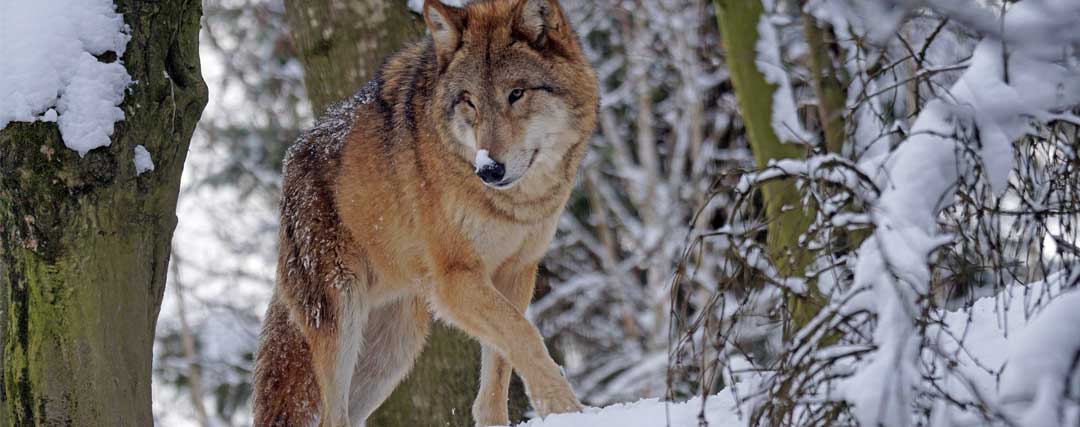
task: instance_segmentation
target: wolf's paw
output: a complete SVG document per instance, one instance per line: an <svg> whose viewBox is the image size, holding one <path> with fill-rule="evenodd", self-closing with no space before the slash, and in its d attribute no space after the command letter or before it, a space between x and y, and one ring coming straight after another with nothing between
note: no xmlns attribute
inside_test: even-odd
<svg viewBox="0 0 1080 427"><path fill-rule="evenodd" d="M545 416L549 414L560 413L579 412L583 411L584 407L573 394L572 392L544 396L534 401L534 406L539 416Z"/></svg>
<svg viewBox="0 0 1080 427"><path fill-rule="evenodd" d="M506 403L502 405L501 410L491 402L478 400L473 404L472 413L477 427L500 426L506 426L510 425Z"/></svg>

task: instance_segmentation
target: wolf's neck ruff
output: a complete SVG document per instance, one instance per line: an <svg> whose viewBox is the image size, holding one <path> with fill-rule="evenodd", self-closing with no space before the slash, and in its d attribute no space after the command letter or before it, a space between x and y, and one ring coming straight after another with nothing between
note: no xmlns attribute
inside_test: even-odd
<svg viewBox="0 0 1080 427"><path fill-rule="evenodd" d="M508 424L505 396L511 367L522 376L538 414L579 410L581 405L549 356L538 331L522 315L532 295L538 264L553 236L595 123L598 98L597 82L556 0L478 0L461 9L428 0L423 15L433 36L392 56L366 87L330 109L288 150L284 174L277 287L266 320L256 368L256 425L358 425L380 404L411 367L423 344L433 313L484 343L483 382L472 414L480 425Z"/></svg>

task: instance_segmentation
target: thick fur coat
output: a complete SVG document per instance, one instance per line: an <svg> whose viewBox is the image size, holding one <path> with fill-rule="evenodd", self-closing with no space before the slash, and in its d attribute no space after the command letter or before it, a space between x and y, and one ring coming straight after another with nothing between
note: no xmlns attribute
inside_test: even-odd
<svg viewBox="0 0 1080 427"><path fill-rule="evenodd" d="M375 79L350 99L330 108L313 129L303 134L287 153L281 210L280 252L275 293L267 314L255 372L255 425L260 426L359 426L405 377L422 348L433 315L463 330L483 343L481 386L472 412L479 425L507 424L507 390L511 369L518 371L539 414L580 410L581 405L548 353L536 328L522 315L531 298L538 264L553 236L595 124L598 99L597 81L557 0L478 0L461 9L428 0L423 11L432 37L400 51L385 63ZM493 160L488 165L473 164L481 149Z"/></svg>

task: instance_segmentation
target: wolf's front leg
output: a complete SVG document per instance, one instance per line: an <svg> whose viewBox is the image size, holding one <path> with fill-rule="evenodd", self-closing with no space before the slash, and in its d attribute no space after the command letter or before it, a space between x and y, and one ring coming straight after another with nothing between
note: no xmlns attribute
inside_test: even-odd
<svg viewBox="0 0 1080 427"><path fill-rule="evenodd" d="M477 426L501 426L510 425L508 410L508 392L511 373L511 367L509 361L498 352L498 350L484 343L482 350L480 381L479 391L472 407L472 414Z"/></svg>
<svg viewBox="0 0 1080 427"><path fill-rule="evenodd" d="M583 409L559 368L548 354L538 330L528 321L517 307L494 287L491 280L483 273L478 260L444 259L437 263L434 303L440 314L460 328L508 358L511 364L523 378L534 407L541 416L552 413L573 412ZM496 396L504 402L504 398Z"/></svg>
<svg viewBox="0 0 1080 427"><path fill-rule="evenodd" d="M507 405L508 399L508 392L512 368L508 360L496 349L484 344L482 352L482 365L479 391L472 409L473 416L478 426L510 425ZM522 268L506 267L497 272L493 279L494 285L499 292L510 301L520 313L524 313L533 297L537 272L537 264L530 264Z"/></svg>

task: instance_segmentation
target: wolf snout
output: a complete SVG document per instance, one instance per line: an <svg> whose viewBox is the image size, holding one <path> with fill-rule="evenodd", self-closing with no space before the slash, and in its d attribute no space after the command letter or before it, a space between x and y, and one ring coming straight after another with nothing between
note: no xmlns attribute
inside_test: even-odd
<svg viewBox="0 0 1080 427"><path fill-rule="evenodd" d="M506 170L504 164L493 160L492 160L479 167L476 171L476 173L482 181L488 184L495 184L499 182L504 178Z"/></svg>

